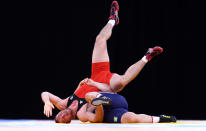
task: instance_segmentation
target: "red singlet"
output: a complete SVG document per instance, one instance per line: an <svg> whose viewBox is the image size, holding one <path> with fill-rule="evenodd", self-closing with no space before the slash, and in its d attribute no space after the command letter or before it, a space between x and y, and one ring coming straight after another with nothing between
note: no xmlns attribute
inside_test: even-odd
<svg viewBox="0 0 206 131"><path fill-rule="evenodd" d="M110 80L112 76L115 73L111 73L110 70L110 63L108 62L101 62L97 63L92 63L92 70L91 79L97 82L104 83L110 85ZM73 93L80 98L85 98L86 93L91 92L95 92L100 91L99 89L95 87L89 86L87 84L83 84L78 90Z"/></svg>

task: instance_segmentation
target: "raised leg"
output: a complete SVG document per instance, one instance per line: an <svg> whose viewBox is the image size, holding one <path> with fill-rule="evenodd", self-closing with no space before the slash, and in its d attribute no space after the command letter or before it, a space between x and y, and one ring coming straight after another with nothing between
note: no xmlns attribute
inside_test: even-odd
<svg viewBox="0 0 206 131"><path fill-rule="evenodd" d="M109 57L107 49L107 40L111 37L112 31L113 28L116 23L116 26L119 22L119 18L118 15L119 7L117 1L113 1L111 5L111 7L109 21L106 25L100 32L96 38L96 39L93 51L92 58L92 63L101 62L105 62L109 61Z"/></svg>
<svg viewBox="0 0 206 131"><path fill-rule="evenodd" d="M137 77L137 76L141 71L146 64L147 63L142 60L139 60L139 61L129 67L126 71L121 77L121 81L123 86L124 87L135 78Z"/></svg>
<svg viewBox="0 0 206 131"><path fill-rule="evenodd" d="M109 61L109 57L107 49L107 40L111 37L113 26L112 24L108 23L107 23L105 27L104 27L96 38L96 39L93 51L92 58L92 63L103 62Z"/></svg>
<svg viewBox="0 0 206 131"><path fill-rule="evenodd" d="M159 54L163 52L163 49L160 47L157 46L153 48L149 48L149 49L142 59L137 62L129 67L123 75L120 75L116 74L112 76L114 77L112 77L110 82L111 88L113 91L114 92L118 92L122 90L125 86L135 78L137 77L140 72L146 64L149 61L154 57Z"/></svg>

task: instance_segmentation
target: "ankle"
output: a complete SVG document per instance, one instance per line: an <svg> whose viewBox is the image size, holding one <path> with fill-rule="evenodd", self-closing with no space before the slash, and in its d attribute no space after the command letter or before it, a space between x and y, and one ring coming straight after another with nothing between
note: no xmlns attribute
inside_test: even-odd
<svg viewBox="0 0 206 131"><path fill-rule="evenodd" d="M152 123L159 123L160 119L160 117L155 116L151 116L152 118Z"/></svg>
<svg viewBox="0 0 206 131"><path fill-rule="evenodd" d="M143 56L143 58L141 60L146 63L148 62L148 58L147 60L146 56Z"/></svg>
<svg viewBox="0 0 206 131"><path fill-rule="evenodd" d="M107 22L113 26L115 25L115 20L111 19Z"/></svg>

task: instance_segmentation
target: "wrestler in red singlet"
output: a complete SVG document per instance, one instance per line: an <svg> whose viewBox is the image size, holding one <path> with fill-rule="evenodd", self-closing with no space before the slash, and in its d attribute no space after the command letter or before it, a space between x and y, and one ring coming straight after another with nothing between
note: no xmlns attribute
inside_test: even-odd
<svg viewBox="0 0 206 131"><path fill-rule="evenodd" d="M110 63L108 62L101 62L97 63L92 63L92 70L91 79L97 82L109 84L107 85L110 85L110 80L112 76L115 73L111 73L110 70ZM99 89L95 87L89 86L87 84L83 84L80 88L75 91L74 94L80 98L85 98L85 94L89 92L93 92L100 91Z"/></svg>
<svg viewBox="0 0 206 131"><path fill-rule="evenodd" d="M91 79L97 82L104 83L110 85L110 80L113 74L115 74L116 73L111 73L110 70L110 62L100 62L96 63L92 63L92 68ZM84 84L81 86L75 91L73 95L69 97L68 104L67 103L68 107L74 100L78 100L79 102L78 107L78 111L81 107L81 106L85 104L86 103L87 103L85 99L84 100L86 93L91 92L96 92L100 91L99 89L95 87L89 86L86 84Z"/></svg>

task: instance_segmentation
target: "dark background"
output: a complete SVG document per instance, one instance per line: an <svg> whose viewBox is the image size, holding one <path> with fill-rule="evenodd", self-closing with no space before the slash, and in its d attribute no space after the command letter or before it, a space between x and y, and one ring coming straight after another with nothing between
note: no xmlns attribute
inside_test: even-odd
<svg viewBox="0 0 206 131"><path fill-rule="evenodd" d="M158 115L162 114L175 115L179 119L206 119L204 69L204 32L201 31L203 25L201 20L203 11L201 10L200 3L190 0L148 0L119 0L120 9L119 14L120 20L120 24L114 28L112 37L108 42L108 47L111 65L111 71L116 73L123 74L130 65L141 59L146 52L148 48L158 45L164 48L164 52L147 64L137 78L133 81L122 91L118 94L125 96L129 104L129 110L138 113L143 113L153 115ZM13 16L7 15L12 20L4 26L9 28L2 34L2 64L1 105L0 118L37 119L47 119L43 114L43 104L40 97L41 92L48 91L62 98L66 97L73 93L80 81L86 77L90 77L92 51L96 36L108 21L110 6L112 0L90 0L88 1L73 1L65 3L30 3L26 6L13 11ZM54 115L59 111L54 110Z"/></svg>

